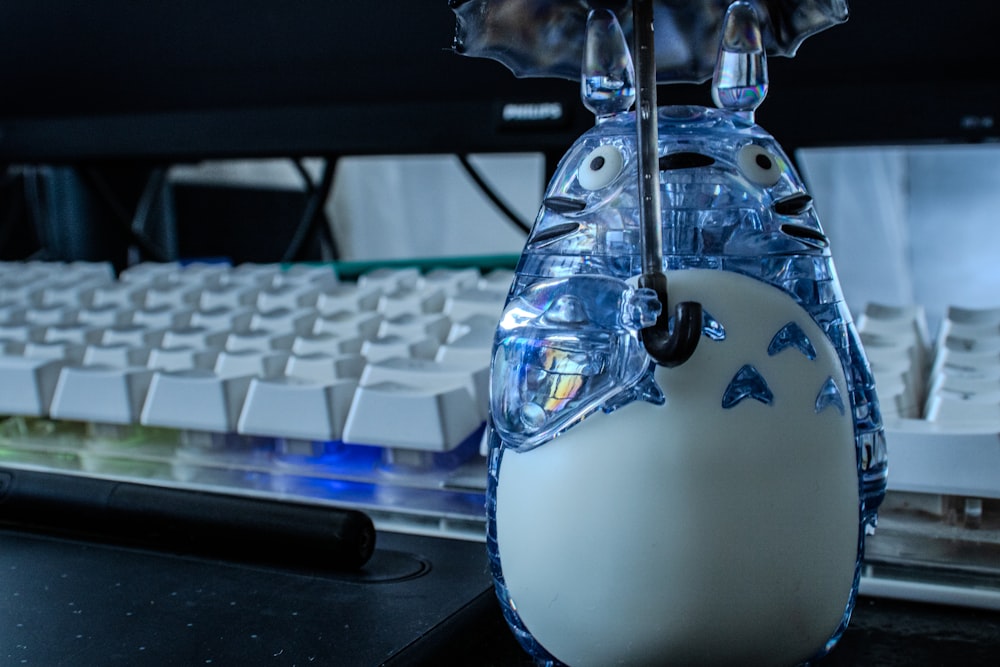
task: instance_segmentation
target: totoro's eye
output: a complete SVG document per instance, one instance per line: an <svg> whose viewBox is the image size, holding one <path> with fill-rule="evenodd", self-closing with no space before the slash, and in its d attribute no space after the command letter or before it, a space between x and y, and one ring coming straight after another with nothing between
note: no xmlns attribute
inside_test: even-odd
<svg viewBox="0 0 1000 667"><path fill-rule="evenodd" d="M781 163L778 157L761 146L754 144L748 144L740 149L737 155L737 163L741 171L751 180L760 185L768 187L777 183L782 173Z"/></svg>
<svg viewBox="0 0 1000 667"><path fill-rule="evenodd" d="M590 152L584 159L578 169L578 181L584 189L593 191L601 189L612 183L621 172L624 166L624 158L621 152L616 146L608 144L599 147Z"/></svg>

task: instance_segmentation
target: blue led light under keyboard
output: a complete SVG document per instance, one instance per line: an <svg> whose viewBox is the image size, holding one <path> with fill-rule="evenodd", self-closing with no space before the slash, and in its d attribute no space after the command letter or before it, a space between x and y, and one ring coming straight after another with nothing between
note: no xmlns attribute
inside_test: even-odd
<svg viewBox="0 0 1000 667"><path fill-rule="evenodd" d="M115 276L109 265L94 263L0 262L0 464L171 485L294 498L365 509L381 527L482 539L485 470L481 444L487 404L490 345L512 276L508 270L375 268L351 280L339 278L335 267L302 265L139 264Z"/></svg>

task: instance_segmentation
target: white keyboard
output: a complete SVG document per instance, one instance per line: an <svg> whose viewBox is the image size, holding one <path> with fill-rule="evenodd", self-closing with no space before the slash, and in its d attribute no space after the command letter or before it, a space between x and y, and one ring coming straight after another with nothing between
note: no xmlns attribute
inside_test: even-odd
<svg viewBox="0 0 1000 667"><path fill-rule="evenodd" d="M482 439L488 404L488 370L493 336L513 275L511 271L375 269L350 280L338 278L335 267L297 265L141 264L116 277L106 264L0 263L0 464L235 493L307 500L366 510L379 528L484 540L484 488L487 476ZM890 452L889 491L875 535L869 538L861 591L868 594L1000 608L1000 587L995 578L960 586L912 579L928 565L994 571L1000 558L1000 360L1000 311L951 309L935 340L930 338L922 309L869 305L858 319L858 329L876 377ZM896 563L909 573L903 581L892 572Z"/></svg>
<svg viewBox="0 0 1000 667"><path fill-rule="evenodd" d="M1000 453L995 444L1000 428L1000 309L949 308L933 340L928 334L923 310L918 307L892 307L870 304L859 318L858 329L873 370L886 427L891 466L889 489L906 492L965 497L1000 499Z"/></svg>
<svg viewBox="0 0 1000 667"><path fill-rule="evenodd" d="M0 449L4 462L192 485L225 486L245 491L302 495L360 506L383 516L423 514L462 527L465 520L478 538L482 528L482 492L486 477L480 443L488 406L490 347L512 277L508 269L482 274L478 269L374 269L351 281L339 279L333 267L301 265L139 264L117 276L103 263L0 262Z"/></svg>
<svg viewBox="0 0 1000 667"><path fill-rule="evenodd" d="M1000 309L949 308L933 339L929 334L923 308L869 304L858 319L858 329L874 374L885 424L889 462L888 493L879 514L878 528L866 544L866 562L870 564L862 579L862 593L927 601L1000 609L1000 448L996 447L1000 426ZM934 570L947 572L942 578Z"/></svg>

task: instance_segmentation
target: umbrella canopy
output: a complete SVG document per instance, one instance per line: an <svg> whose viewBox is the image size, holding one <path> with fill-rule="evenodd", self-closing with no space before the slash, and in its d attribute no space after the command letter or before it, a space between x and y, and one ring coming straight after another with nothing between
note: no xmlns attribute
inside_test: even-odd
<svg viewBox="0 0 1000 667"><path fill-rule="evenodd" d="M579 79L584 46L585 27L589 12L596 8L611 9L616 15L631 42L632 10L629 0L449 0L457 21L454 49L461 54L498 60L520 77L549 77ZM654 0L656 78L659 83L682 82L699 83L711 78L716 63L722 21L732 0ZM847 0L749 0L759 19L763 44L768 55L793 56L801 43L812 34L846 21L848 14Z"/></svg>

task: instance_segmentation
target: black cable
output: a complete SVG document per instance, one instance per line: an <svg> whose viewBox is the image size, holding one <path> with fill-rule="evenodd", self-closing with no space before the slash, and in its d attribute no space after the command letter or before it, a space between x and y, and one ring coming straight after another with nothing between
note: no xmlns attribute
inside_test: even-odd
<svg viewBox="0 0 1000 667"><path fill-rule="evenodd" d="M331 221L327 218L325 212L322 217L323 224L320 225L321 243L325 244L326 253L323 257L324 261L335 261L339 260L339 248L337 244L335 236L333 232Z"/></svg>
<svg viewBox="0 0 1000 667"><path fill-rule="evenodd" d="M324 160L324 166L320 181L309 194L304 212L291 241L282 258L281 262L293 262L298 258L307 240L316 233L317 226L326 221L324 209L331 190L337 159L333 157L329 157Z"/></svg>
<svg viewBox="0 0 1000 667"><path fill-rule="evenodd" d="M149 239L145 235L138 233L133 227L134 217L123 204L97 168L80 168L81 180L96 192L113 213L113 217L133 244L152 261L161 262L169 261L166 254ZM146 187L155 177L151 175Z"/></svg>
<svg viewBox="0 0 1000 667"><path fill-rule="evenodd" d="M129 227L133 238L140 238L152 245L152 242L145 233L145 229L154 206L161 196L167 179L167 168L157 168L152 170L142 191ZM175 254L173 248L165 250L158 246L160 256L172 259ZM175 239L175 235L171 233L171 240ZM175 246L176 242L170 245Z"/></svg>
<svg viewBox="0 0 1000 667"><path fill-rule="evenodd" d="M497 207L501 213L511 221L514 225L527 234L531 232L531 226L527 223L504 202L495 191L483 178L470 162L467 155L457 154L460 163L482 192Z"/></svg>
<svg viewBox="0 0 1000 667"><path fill-rule="evenodd" d="M305 167L301 159L293 159L292 162L296 170L305 184L307 193L311 194L315 192L315 185L309 172Z"/></svg>

